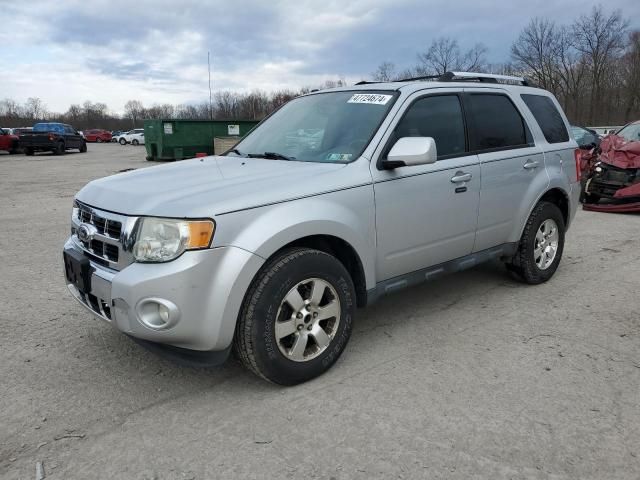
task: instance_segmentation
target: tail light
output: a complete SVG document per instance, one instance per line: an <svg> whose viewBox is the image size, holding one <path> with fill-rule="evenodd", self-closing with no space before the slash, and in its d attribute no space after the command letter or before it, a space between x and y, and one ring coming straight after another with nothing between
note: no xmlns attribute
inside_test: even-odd
<svg viewBox="0 0 640 480"><path fill-rule="evenodd" d="M49 134L49 140L52 141L57 137L53 134Z"/></svg>
<svg viewBox="0 0 640 480"><path fill-rule="evenodd" d="M574 150L574 154L576 171L576 181L580 181L581 180L581 176L582 166L581 164L582 152L580 148Z"/></svg>

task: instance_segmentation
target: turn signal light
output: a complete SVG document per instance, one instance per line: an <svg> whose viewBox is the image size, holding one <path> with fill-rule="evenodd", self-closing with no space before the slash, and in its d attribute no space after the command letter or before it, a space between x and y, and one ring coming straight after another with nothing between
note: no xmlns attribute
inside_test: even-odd
<svg viewBox="0 0 640 480"><path fill-rule="evenodd" d="M188 248L205 248L209 247L214 230L214 224L210 221L191 221L188 223L189 231L189 237Z"/></svg>

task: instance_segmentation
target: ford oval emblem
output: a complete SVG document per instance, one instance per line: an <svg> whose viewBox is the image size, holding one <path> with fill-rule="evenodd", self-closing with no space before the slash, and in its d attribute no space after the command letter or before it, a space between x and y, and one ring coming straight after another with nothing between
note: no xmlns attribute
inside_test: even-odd
<svg viewBox="0 0 640 480"><path fill-rule="evenodd" d="M83 223L78 227L77 232L78 239L84 243L90 242L97 231L97 229L92 225Z"/></svg>

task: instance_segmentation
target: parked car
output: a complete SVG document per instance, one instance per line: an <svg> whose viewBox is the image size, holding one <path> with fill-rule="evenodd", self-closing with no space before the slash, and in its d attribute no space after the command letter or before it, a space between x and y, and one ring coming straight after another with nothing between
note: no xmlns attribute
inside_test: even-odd
<svg viewBox="0 0 640 480"><path fill-rule="evenodd" d="M640 212L640 120L624 126L615 133L604 138L596 151L590 152L583 161L583 167L584 174L582 198L586 210L609 212Z"/></svg>
<svg viewBox="0 0 640 480"><path fill-rule="evenodd" d="M52 122L36 123L32 131L21 134L19 138L20 144L26 155L30 156L39 151L51 151L56 155L60 155L71 149L77 149L81 152L87 152L86 142L82 135L71 126L66 124Z"/></svg>
<svg viewBox="0 0 640 480"><path fill-rule="evenodd" d="M19 149L19 137L11 133L8 129L0 128L0 151L4 150L12 154L18 153Z"/></svg>
<svg viewBox="0 0 640 480"><path fill-rule="evenodd" d="M601 137L593 130L583 127L575 126L571 126L571 134L578 144L580 148L584 149L588 149L600 146Z"/></svg>
<svg viewBox="0 0 640 480"><path fill-rule="evenodd" d="M12 134L18 136L24 133L27 133L32 131L33 129L33 127L21 127L17 128L13 128L12 130Z"/></svg>
<svg viewBox="0 0 640 480"><path fill-rule="evenodd" d="M144 145L144 128L136 129L127 132L119 136L118 137L117 141L122 145L130 144L135 145Z"/></svg>
<svg viewBox="0 0 640 480"><path fill-rule="evenodd" d="M84 135L83 135L87 142L98 142L96 143L110 142L112 138L111 132L105 130L99 129L92 129L84 132Z"/></svg>
<svg viewBox="0 0 640 480"><path fill-rule="evenodd" d="M115 130L117 131L112 131L111 134L112 135L111 142L118 142L118 137L124 133L127 133L119 130Z"/></svg>
<svg viewBox="0 0 640 480"><path fill-rule="evenodd" d="M289 385L309 380L330 368L345 349L353 329L356 307L368 306L382 296L449 272L458 271L491 259L501 259L514 276L529 284L539 284L553 277L563 253L565 234L577 209L580 190L575 152L578 148L561 107L550 92L528 86L523 78L460 72L446 74L437 80L372 83L308 93L289 102L261 123L224 156L206 157L124 173L93 181L78 192L74 200L70 236L63 249L67 284L72 295L95 315L154 351L195 364L218 364L234 349L244 366L271 382ZM302 141L292 141L293 132L301 132Z"/></svg>

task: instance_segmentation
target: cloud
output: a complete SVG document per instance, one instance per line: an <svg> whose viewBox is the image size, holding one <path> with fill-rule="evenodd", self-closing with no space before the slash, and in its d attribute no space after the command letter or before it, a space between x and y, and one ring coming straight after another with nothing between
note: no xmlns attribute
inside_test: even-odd
<svg viewBox="0 0 640 480"><path fill-rule="evenodd" d="M507 2L490 2L435 0L426 3L420 0L329 0L205 2L201 0L146 0L135 2L121 0L67 1L62 3L34 0L28 3L12 2L3 6L3 27L0 31L3 65L0 71L0 97L10 96L22 101L30 96L40 96L51 110L63 111L71 104L86 100L106 102L114 111L122 111L125 101L135 98L147 103L177 103L198 101L208 96L207 51L211 52L214 90L227 89L245 91L314 86L341 75L350 82L366 78L383 61L391 61L401 68L415 64L417 53L425 49L433 38L445 35L455 37L464 48L480 42L488 46L490 60L496 62L508 60L510 44L532 16L547 16L559 22L568 22L591 7L582 0ZM640 18L640 4L634 0L609 0L606 9L621 8L633 22Z"/></svg>

